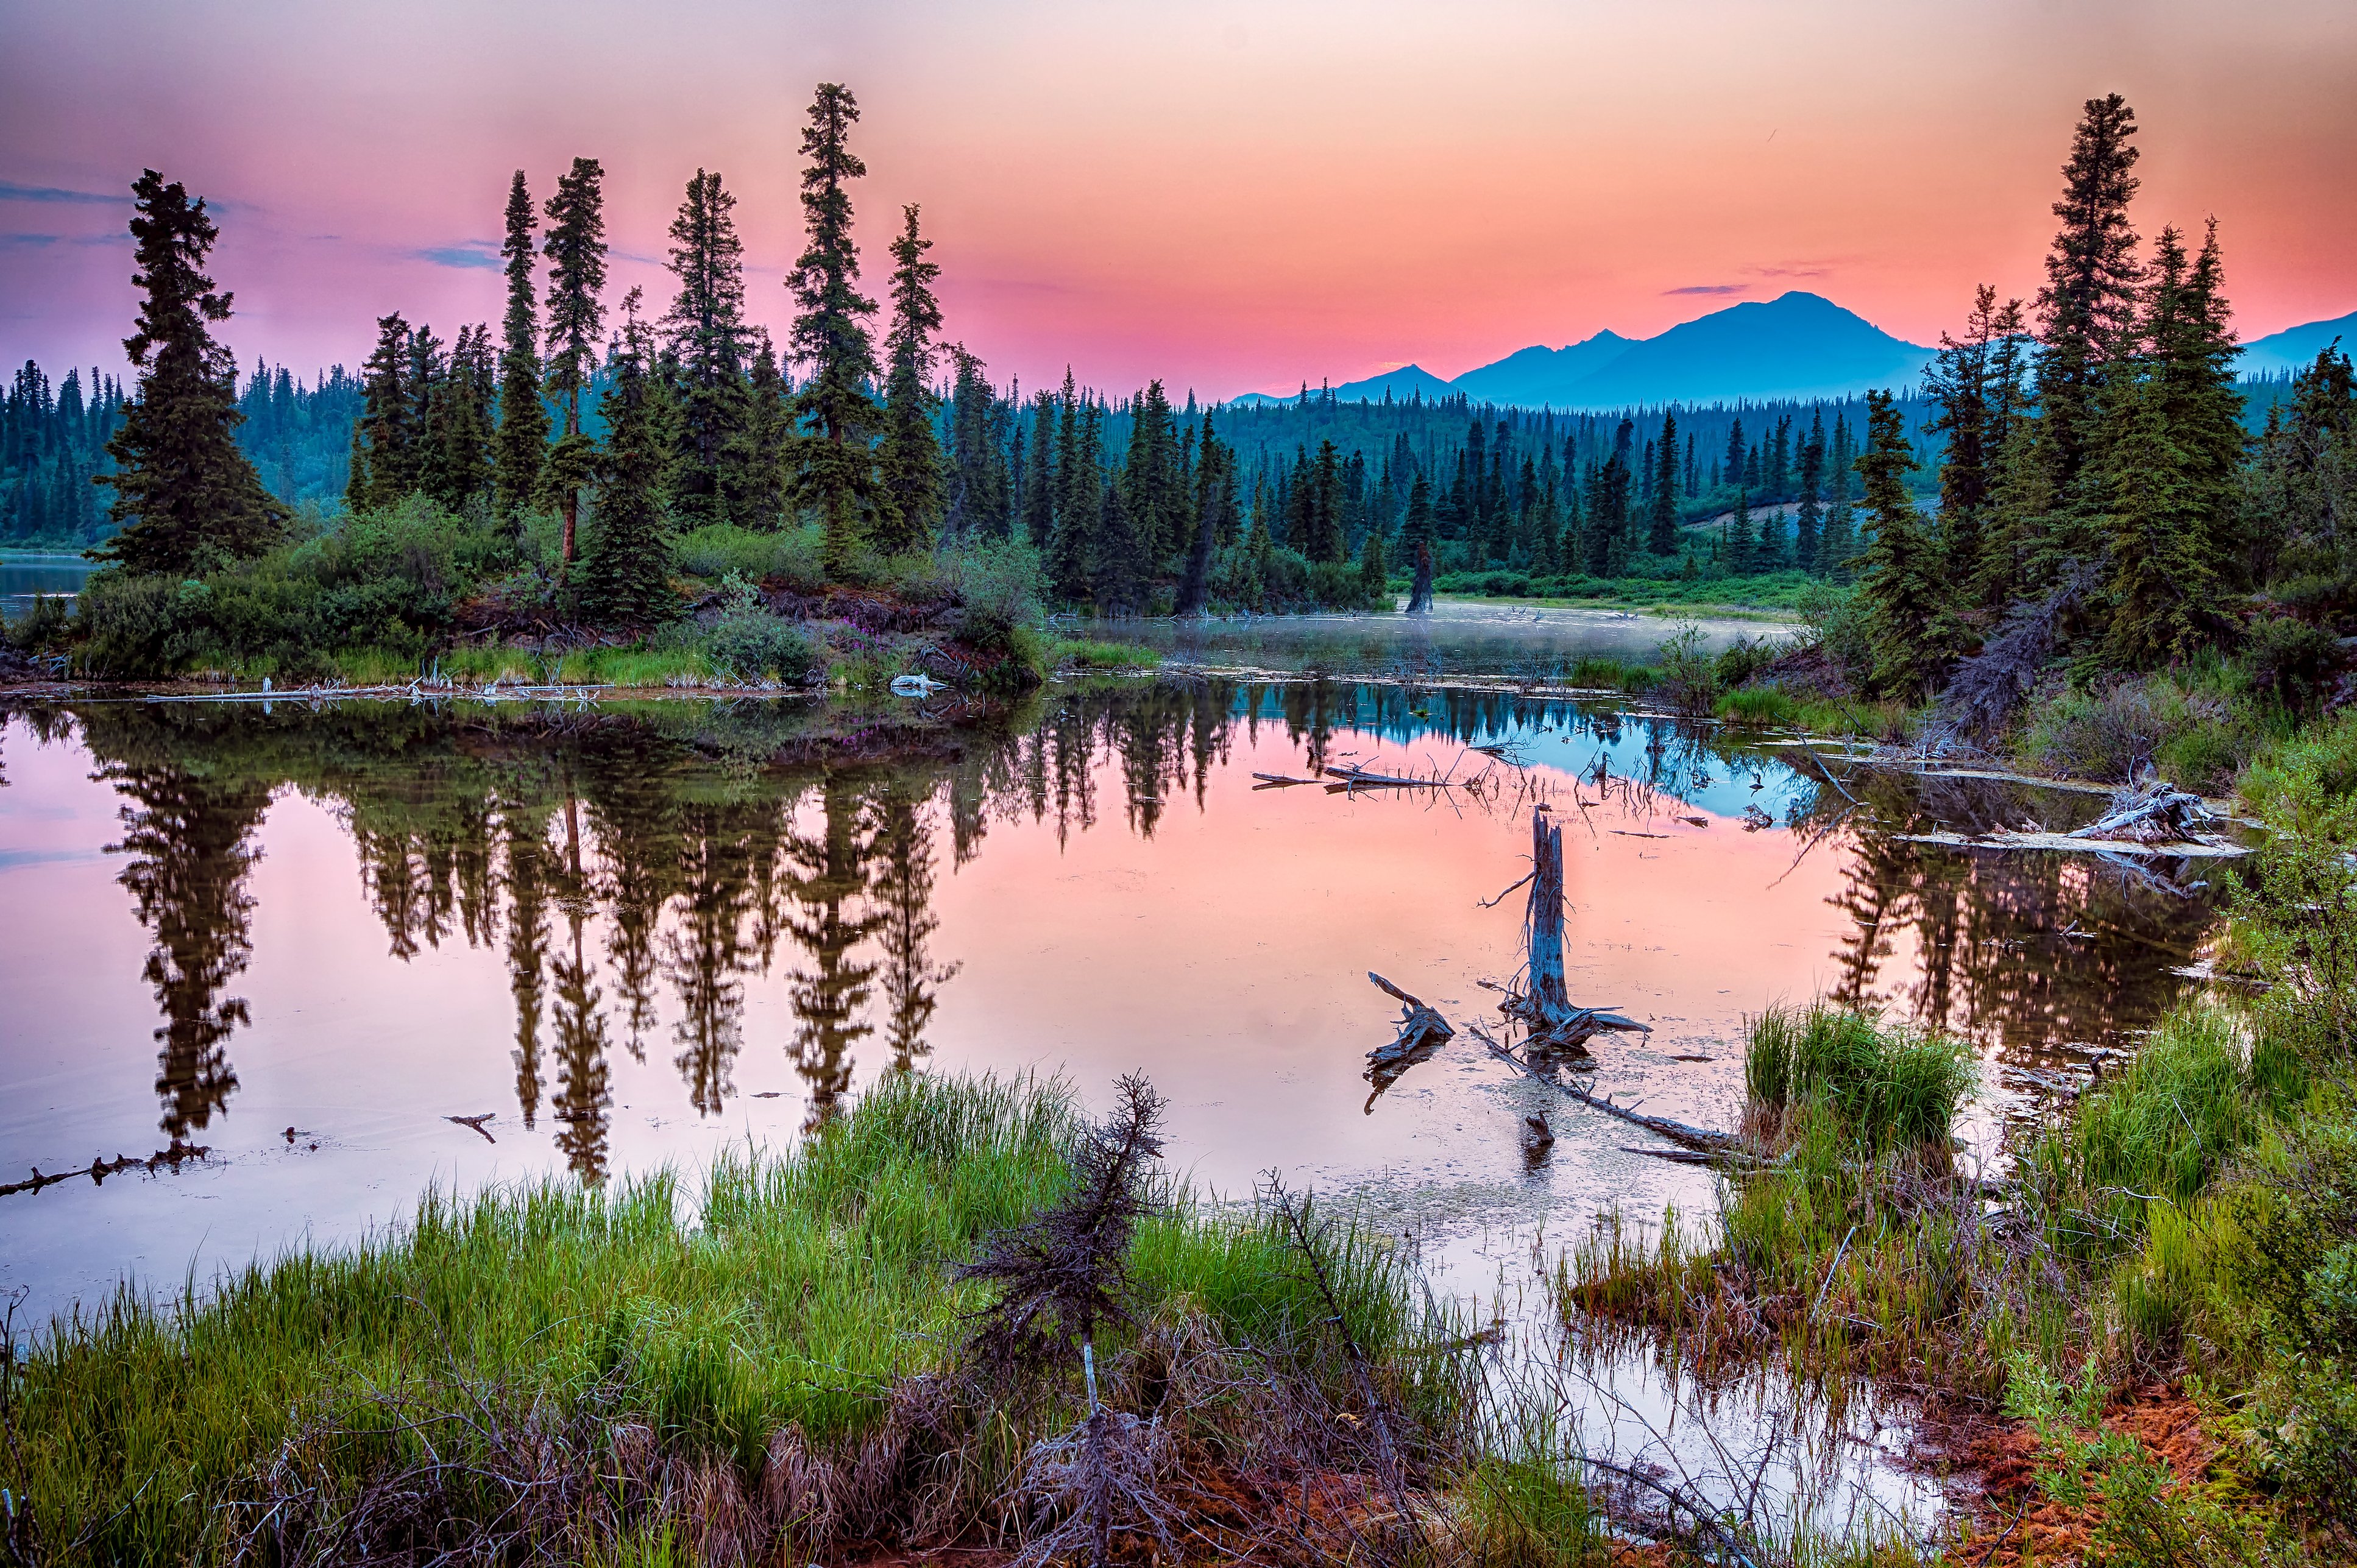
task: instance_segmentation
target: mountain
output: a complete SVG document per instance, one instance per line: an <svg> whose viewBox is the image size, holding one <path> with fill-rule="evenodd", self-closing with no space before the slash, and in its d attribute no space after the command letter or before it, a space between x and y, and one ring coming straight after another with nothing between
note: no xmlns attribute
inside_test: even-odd
<svg viewBox="0 0 2357 1568"><path fill-rule="evenodd" d="M1502 404L1569 406L1570 389L1584 378L1604 369L1634 345L1632 341L1607 329L1584 341L1555 350L1540 346L1528 347L1501 360L1466 372L1448 384L1450 390L1464 392L1471 398Z"/></svg>
<svg viewBox="0 0 2357 1568"><path fill-rule="evenodd" d="M1614 409L1633 405L1836 396L1917 382L1936 350L1896 338L1822 296L1794 290L1769 302L1738 304L1631 344L1604 365L1562 391L1560 407Z"/></svg>
<svg viewBox="0 0 2357 1568"><path fill-rule="evenodd" d="M1333 389L1335 398L1341 402L1365 401L1381 403L1387 391L1394 402L1405 401L1413 393L1420 393L1427 401L1450 392L1451 383L1416 365L1411 364Z"/></svg>
<svg viewBox="0 0 2357 1568"><path fill-rule="evenodd" d="M2244 344L2237 361L2238 373L2247 375L2304 370L2313 364L2318 355L2338 337L2343 352L2357 352L2357 311L2341 317L2299 325Z"/></svg>

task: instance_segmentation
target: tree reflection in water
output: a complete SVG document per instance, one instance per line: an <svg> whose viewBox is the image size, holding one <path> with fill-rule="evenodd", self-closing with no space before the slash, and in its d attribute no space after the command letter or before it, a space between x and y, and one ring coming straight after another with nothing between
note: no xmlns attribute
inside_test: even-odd
<svg viewBox="0 0 2357 1568"><path fill-rule="evenodd" d="M1906 824L2009 825L2052 804L2014 789L1836 774L1813 754L1751 749L1726 732L1488 691L1174 680L1109 694L1063 694L986 728L858 737L813 732L824 713L799 706L667 704L587 716L344 706L323 713L122 705L75 712L100 775L125 797L123 881L155 942L145 970L161 1009L163 1128L174 1136L203 1128L237 1087L228 1047L249 1011L226 991L248 961L256 831L274 790L288 784L333 806L354 842L364 897L404 963L448 941L503 950L514 1007L514 1093L527 1127L547 1108L572 1167L594 1182L608 1170L616 1044L640 1061L666 1015L686 1098L703 1116L724 1112L745 1042L748 985L777 975L794 1019L779 1047L804 1082L814 1125L851 1086L864 1043L879 1034L892 1071L922 1062L939 995L961 967L935 960L937 858L944 843L960 866L979 855L993 822L1029 821L1065 843L1111 819L1151 838L1172 808L1209 809L1208 779L1240 740L1282 732L1311 768L1385 745L1543 739L1564 768L1595 769L1631 801L1684 796L1732 815L1755 779L1777 780L1796 853L1837 855L1848 931L1835 953L1838 996L1996 1041L2002 1058L2028 1062L2064 1042L2104 1040L2151 1022L2209 923L2209 900L2149 892L2068 856L1956 854L1897 839ZM1892 966L1903 942L1921 961Z"/></svg>

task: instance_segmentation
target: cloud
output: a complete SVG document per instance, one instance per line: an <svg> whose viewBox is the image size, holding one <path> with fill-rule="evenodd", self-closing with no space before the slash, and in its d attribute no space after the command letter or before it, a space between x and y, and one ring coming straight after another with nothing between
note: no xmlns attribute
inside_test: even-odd
<svg viewBox="0 0 2357 1568"><path fill-rule="evenodd" d="M60 237L54 234L22 232L0 233L0 245L14 247L27 247L47 246L56 243Z"/></svg>
<svg viewBox="0 0 2357 1568"><path fill-rule="evenodd" d="M1690 285L1673 288L1663 291L1665 295L1724 295L1745 292L1751 286L1747 284L1718 284L1717 285Z"/></svg>
<svg viewBox="0 0 2357 1568"><path fill-rule="evenodd" d="M1824 264L1805 264L1788 267L1750 267L1743 269L1757 276L1773 278L1817 278L1830 275L1834 268Z"/></svg>
<svg viewBox="0 0 2357 1568"><path fill-rule="evenodd" d="M26 186L0 180L0 200L53 203L129 205L131 199L127 195L97 193L55 188Z"/></svg>
<svg viewBox="0 0 2357 1568"><path fill-rule="evenodd" d="M465 241L456 245L425 248L414 252L417 257L441 266L465 268L499 269L502 263L497 250L489 241Z"/></svg>

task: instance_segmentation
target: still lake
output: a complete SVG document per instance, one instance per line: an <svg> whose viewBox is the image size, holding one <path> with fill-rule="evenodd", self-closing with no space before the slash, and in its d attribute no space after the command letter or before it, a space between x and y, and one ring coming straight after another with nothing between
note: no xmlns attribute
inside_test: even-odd
<svg viewBox="0 0 2357 1568"><path fill-rule="evenodd" d="M879 1074L904 1069L1062 1073L1089 1099L1134 1069L1172 1099L1170 1156L1205 1187L1241 1196L1268 1169L1327 1193L1349 1193L1477 1286L1485 1236L1569 1228L1605 1208L1640 1219L1709 1204L1710 1176L1622 1152L1641 1138L1512 1075L1465 1035L1378 1096L1364 1073L1397 1008L1366 979L1375 970L1460 1022L1486 1017L1516 967L1521 895L1481 908L1526 869L1531 804L1544 798L1566 823L1572 993L1652 1024L1651 1035L1604 1036L1595 1086L1684 1121L1729 1125L1739 1100L1744 1015L1824 993L1968 1035L1986 1067L1972 1139L1987 1155L2019 1094L2144 1028L2184 987L2212 907L2065 856L1960 853L1901 842L1912 828L2084 821L2101 798L2002 785L1888 777L1838 757L1585 702L1408 685L1164 677L1105 691L1050 690L1008 716L965 727L772 702L571 707L98 702L13 709L0 753L0 1179L200 1144L204 1159L0 1196L0 1291L24 1291L21 1327L131 1281L167 1291L303 1239L346 1239L405 1215L423 1187L570 1170L587 1180L801 1134ZM1384 772L1453 772L1449 791L1341 790L1263 782L1354 762ZM1560 1141L1536 1164L1517 1144L1523 1115L1546 1109Z"/></svg>

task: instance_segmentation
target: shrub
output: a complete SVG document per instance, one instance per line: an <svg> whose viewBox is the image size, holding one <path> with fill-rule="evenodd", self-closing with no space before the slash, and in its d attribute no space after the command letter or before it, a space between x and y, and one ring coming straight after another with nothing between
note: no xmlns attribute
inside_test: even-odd
<svg viewBox="0 0 2357 1568"><path fill-rule="evenodd" d="M780 576L800 590L809 591L823 587L825 577L821 565L821 530L814 525L793 525L777 532L759 532L723 523L707 525L681 535L676 543L676 560L680 570L687 575L716 580L733 575L754 583Z"/></svg>
<svg viewBox="0 0 2357 1568"><path fill-rule="evenodd" d="M704 650L716 667L740 680L772 678L793 683L805 683L824 672L824 660L812 640L800 629L765 610L737 605L725 611L702 638Z"/></svg>
<svg viewBox="0 0 2357 1568"><path fill-rule="evenodd" d="M1799 594L1798 614L1810 633L1853 688L1862 687L1873 666L1866 609L1854 590L1813 582Z"/></svg>
<svg viewBox="0 0 2357 1568"><path fill-rule="evenodd" d="M2283 615L2254 622L2242 649L2242 660L2255 688L2271 693L2287 707L2297 711L2311 711L2320 703L2332 676L2343 660L2338 639L2329 630Z"/></svg>
<svg viewBox="0 0 2357 1568"><path fill-rule="evenodd" d="M2250 728L2224 698L2211 693L2187 691L2168 679L2157 678L2122 682L2099 693L2064 687L2034 702L2021 746L2024 759L2032 768L2061 776L2113 782L2131 780L2147 770L2170 769L2174 780L2195 789L2214 790L2230 786L2238 758L2251 743Z"/></svg>
<svg viewBox="0 0 2357 1568"><path fill-rule="evenodd" d="M1034 623L1039 618L1042 581L1039 556L1024 540L946 542L935 552L931 570L931 580L958 599L969 613L967 640L974 643L976 618L988 618L1000 627Z"/></svg>
<svg viewBox="0 0 2357 1568"><path fill-rule="evenodd" d="M1658 688L1664 702L1678 714L1702 717L1711 713L1718 693L1718 676L1716 662L1702 651L1703 635L1699 628L1687 625L1658 646Z"/></svg>

